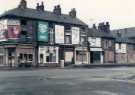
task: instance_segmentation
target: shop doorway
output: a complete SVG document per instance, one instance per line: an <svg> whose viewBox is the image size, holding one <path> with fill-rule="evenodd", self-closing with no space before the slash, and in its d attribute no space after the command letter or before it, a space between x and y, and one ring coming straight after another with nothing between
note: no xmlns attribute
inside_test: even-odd
<svg viewBox="0 0 135 95"><path fill-rule="evenodd" d="M15 62L15 48L8 48L8 63L10 67L14 67L16 65Z"/></svg>
<svg viewBox="0 0 135 95"><path fill-rule="evenodd" d="M102 52L98 51L91 51L90 53L91 57L90 55L91 64L100 64L102 60Z"/></svg>

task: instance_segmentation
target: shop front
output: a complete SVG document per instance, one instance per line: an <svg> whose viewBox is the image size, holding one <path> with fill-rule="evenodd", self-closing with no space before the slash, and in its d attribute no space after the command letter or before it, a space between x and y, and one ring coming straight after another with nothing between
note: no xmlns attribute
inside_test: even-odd
<svg viewBox="0 0 135 95"><path fill-rule="evenodd" d="M66 48L64 50L64 57L65 65L70 65L75 63L74 60L74 47L70 46L66 46Z"/></svg>
<svg viewBox="0 0 135 95"><path fill-rule="evenodd" d="M102 48L91 48L90 51L90 63L93 64L103 64L103 53Z"/></svg>
<svg viewBox="0 0 135 95"><path fill-rule="evenodd" d="M75 63L76 65L85 64L89 64L89 60L88 56L89 58L89 53L87 49L87 47L78 47L80 48L76 48L75 51Z"/></svg>
<svg viewBox="0 0 135 95"><path fill-rule="evenodd" d="M38 57L39 61L38 61L41 66L44 66L48 64L58 64L59 62L59 56L58 51L59 53L59 48L55 46L41 46L40 45L39 50L38 54L39 52Z"/></svg>
<svg viewBox="0 0 135 95"><path fill-rule="evenodd" d="M17 65L20 67L24 67L22 66L26 67L30 67L35 65L35 63L34 58L35 60L34 55L34 48L30 46L18 46L16 49L16 59Z"/></svg>

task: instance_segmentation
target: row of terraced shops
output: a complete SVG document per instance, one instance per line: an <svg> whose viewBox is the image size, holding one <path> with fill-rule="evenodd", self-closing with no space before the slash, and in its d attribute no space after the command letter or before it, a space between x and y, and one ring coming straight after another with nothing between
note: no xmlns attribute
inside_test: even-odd
<svg viewBox="0 0 135 95"><path fill-rule="evenodd" d="M18 7L14 9L10 10L6 12L0 16L0 66L20 67L27 66L25 67L36 66L53 66L55 67L60 65L63 60L65 65L69 65L74 64L78 65L83 64L118 64L125 63L123 64L131 63L135 63L135 52L134 47L135 43L130 40L118 40L117 36L112 35L110 30L110 26L108 22L99 24L97 28L94 24L92 28L88 28L88 25L83 22L76 17L76 10L72 9L68 14L64 15L61 13L61 9L60 5L54 7L53 12L49 12L44 9L44 5L37 5L36 9L32 9L27 7L27 2L24 0L22 0Z"/></svg>

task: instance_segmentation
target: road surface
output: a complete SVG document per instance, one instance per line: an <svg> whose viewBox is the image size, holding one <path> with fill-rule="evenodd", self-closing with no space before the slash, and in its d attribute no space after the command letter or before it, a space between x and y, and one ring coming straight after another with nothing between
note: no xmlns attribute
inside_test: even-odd
<svg viewBox="0 0 135 95"><path fill-rule="evenodd" d="M135 95L135 68L128 68L125 67L121 68L109 68L103 69L105 68L85 69L49 69L31 70L27 70L17 71L19 70L11 71L0 71L0 95Z"/></svg>

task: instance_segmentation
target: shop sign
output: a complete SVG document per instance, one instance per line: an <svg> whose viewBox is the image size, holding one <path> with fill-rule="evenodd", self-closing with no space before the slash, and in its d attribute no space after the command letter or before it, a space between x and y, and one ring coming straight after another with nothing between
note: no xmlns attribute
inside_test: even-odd
<svg viewBox="0 0 135 95"><path fill-rule="evenodd" d="M90 51L103 51L102 48L90 48Z"/></svg>
<svg viewBox="0 0 135 95"><path fill-rule="evenodd" d="M55 42L58 43L64 43L64 26L60 25L55 25Z"/></svg>
<svg viewBox="0 0 135 95"><path fill-rule="evenodd" d="M72 27L72 44L79 44L80 40L80 29L77 27Z"/></svg>
<svg viewBox="0 0 135 95"><path fill-rule="evenodd" d="M49 37L48 30L48 23L46 22L38 22L38 41L41 41L48 42L48 37L49 39L48 35Z"/></svg>

